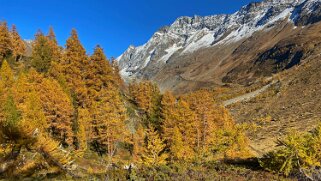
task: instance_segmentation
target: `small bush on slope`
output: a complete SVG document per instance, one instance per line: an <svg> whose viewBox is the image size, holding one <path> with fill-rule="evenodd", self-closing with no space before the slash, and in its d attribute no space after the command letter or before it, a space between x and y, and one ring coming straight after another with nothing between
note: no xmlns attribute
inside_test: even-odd
<svg viewBox="0 0 321 181"><path fill-rule="evenodd" d="M265 155L260 161L261 166L266 169L273 172L285 174L283 175L288 176L291 174L299 174L310 178L314 177L312 172L317 168L321 166L321 124L313 131L305 134L300 134L294 131L289 134L284 140L278 140L280 148Z"/></svg>

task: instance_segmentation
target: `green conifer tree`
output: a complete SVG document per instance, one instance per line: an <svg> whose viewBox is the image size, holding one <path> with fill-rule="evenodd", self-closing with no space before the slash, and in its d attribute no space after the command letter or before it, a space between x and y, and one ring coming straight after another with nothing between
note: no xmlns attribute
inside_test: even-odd
<svg viewBox="0 0 321 181"><path fill-rule="evenodd" d="M39 72L48 72L49 69L52 61L53 61L53 53L49 43L49 39L45 36L44 36L42 32L38 32L35 37L35 41L33 42L32 59L31 65Z"/></svg>

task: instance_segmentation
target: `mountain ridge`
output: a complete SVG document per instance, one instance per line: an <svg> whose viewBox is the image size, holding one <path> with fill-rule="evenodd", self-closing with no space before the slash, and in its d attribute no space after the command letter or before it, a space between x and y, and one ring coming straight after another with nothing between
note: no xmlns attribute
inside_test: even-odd
<svg viewBox="0 0 321 181"><path fill-rule="evenodd" d="M321 13L321 0L266 0L261 2L254 2L242 7L240 10L232 14L226 14L207 16L203 17L199 16L190 17L184 16L178 18L172 25L163 27L153 35L147 43L139 47L130 46L121 56L117 58L120 68L122 77L129 82L132 79L145 79L154 80L158 83L155 77L167 64L187 55L191 55L198 50L217 46L224 46L227 44L233 44L251 37L255 33L259 31L268 31L278 26L282 20L292 25L294 30L298 26L303 26L320 21ZM162 87L162 83L159 85Z"/></svg>

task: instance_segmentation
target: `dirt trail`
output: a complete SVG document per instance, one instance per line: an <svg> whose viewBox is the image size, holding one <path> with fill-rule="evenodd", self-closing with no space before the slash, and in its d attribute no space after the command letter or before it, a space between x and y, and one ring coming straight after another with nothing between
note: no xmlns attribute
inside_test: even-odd
<svg viewBox="0 0 321 181"><path fill-rule="evenodd" d="M264 92L269 88L275 83L276 83L276 81L272 81L272 82L255 91L245 94L229 100L224 101L223 104L225 107L239 102L247 101L253 98L254 98Z"/></svg>

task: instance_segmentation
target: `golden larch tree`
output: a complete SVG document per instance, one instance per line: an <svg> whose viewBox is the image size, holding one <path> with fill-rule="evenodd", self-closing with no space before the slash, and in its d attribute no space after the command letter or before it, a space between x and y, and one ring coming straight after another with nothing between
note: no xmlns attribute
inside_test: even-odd
<svg viewBox="0 0 321 181"><path fill-rule="evenodd" d="M123 141L127 132L125 125L126 115L126 110L122 101L118 86L115 80L113 70L106 57L103 50L100 46L96 46L93 54L90 58L89 67L86 77L86 84L88 91L89 102L87 104L92 115L92 137L95 147L96 151L101 154L106 151L107 155L111 160L115 155L117 148L117 143Z"/></svg>
<svg viewBox="0 0 321 181"><path fill-rule="evenodd" d="M196 117L195 127L197 128L197 133L195 136L196 141L195 150L199 158L206 159L214 159L221 158L225 155L233 156L242 154L246 156L247 148L246 150L247 143L247 139L241 129L236 125L226 109L218 105L214 100L212 92L208 90L200 90L183 96L183 99L189 103L191 110L195 111Z"/></svg>
<svg viewBox="0 0 321 181"><path fill-rule="evenodd" d="M146 81L142 81L142 82L130 84L130 93L136 103L140 109L141 109L147 113L149 113L153 111L153 103L154 85L150 82Z"/></svg>
<svg viewBox="0 0 321 181"><path fill-rule="evenodd" d="M4 21L5 22L0 22L0 59L2 62L3 58L4 58L11 54L13 49L11 39L10 33L6 22Z"/></svg>
<svg viewBox="0 0 321 181"><path fill-rule="evenodd" d="M181 132L177 126L175 126L173 130L173 135L171 139L172 139L172 141L170 145L170 155L172 158L172 160L186 160L188 158L188 154L191 154L187 152L186 151L186 143L183 142L183 134L182 136Z"/></svg>
<svg viewBox="0 0 321 181"><path fill-rule="evenodd" d="M78 128L76 133L77 145L76 152L78 157L83 157L88 148L88 145L91 131L90 126L91 117L89 112L88 109L83 108L79 108L78 113Z"/></svg>
<svg viewBox="0 0 321 181"><path fill-rule="evenodd" d="M87 98L87 90L85 82L85 77L87 73L88 69L88 58L86 54L86 52L80 41L77 32L74 28L71 33L71 35L68 39L66 43L66 47L64 53L62 57L61 65L61 69L58 69L64 76L74 97L75 100L80 107L84 107L85 106L85 102Z"/></svg>
<svg viewBox="0 0 321 181"><path fill-rule="evenodd" d="M137 163L139 163L141 156L142 155L145 143L145 132L143 127L142 124L139 123L136 128L135 131L136 132L132 134L132 144L133 148L132 149L132 153L133 161Z"/></svg>
<svg viewBox="0 0 321 181"><path fill-rule="evenodd" d="M12 86L14 82L14 75L12 70L10 66L6 60L4 60L1 67L0 72L0 76L2 83L2 84L4 88L8 88L12 87Z"/></svg>
<svg viewBox="0 0 321 181"><path fill-rule="evenodd" d="M126 115L126 110L122 101L119 94L118 89L112 88L107 88L100 91L99 93L101 100L94 103L94 112L92 126L92 137L94 141L97 152L98 150L102 155L105 149L109 157L109 158L113 158L116 152L117 148L117 143L123 141L128 134L129 134L125 125Z"/></svg>
<svg viewBox="0 0 321 181"><path fill-rule="evenodd" d="M73 136L74 134L72 128L73 124L73 120L72 120L74 112L71 99L68 94L66 94L57 81L51 78L46 78L42 75L33 70L28 73L28 79L37 93L39 94L41 100L41 104L47 120L49 127L49 131L52 136L60 141L64 144L69 146L73 144Z"/></svg>
<svg viewBox="0 0 321 181"><path fill-rule="evenodd" d="M24 42L21 38L19 34L15 25L12 25L11 32L10 31L11 36L11 39L13 51L13 56L17 62L18 61L21 60L21 59L25 53L26 50L26 46Z"/></svg>
<svg viewBox="0 0 321 181"><path fill-rule="evenodd" d="M44 78L43 74L38 74L35 70L31 70L26 74L21 74L18 79L14 86L13 92L16 102L22 103L26 101L27 97L26 93L30 92L35 91L39 97L42 110L43 111L48 125L47 130L52 137L58 140L65 145L72 145L73 141L72 120L73 109L71 101L69 97L62 89L56 80Z"/></svg>
<svg viewBox="0 0 321 181"><path fill-rule="evenodd" d="M162 139L160 138L159 134L156 129L151 126L146 130L146 141L141 156L141 163L147 166L155 166L164 165L166 164L166 160L168 157L168 156L164 151L164 150L166 146Z"/></svg>
<svg viewBox="0 0 321 181"><path fill-rule="evenodd" d="M51 27L49 28L49 32L47 36L47 37L49 41L49 45L52 53L52 59L51 63L55 62L59 62L61 57L62 51L62 47L59 46L57 41L56 36L54 32L53 27Z"/></svg>
<svg viewBox="0 0 321 181"><path fill-rule="evenodd" d="M120 87L121 89L125 89L125 85L124 81L121 77L118 63L115 59L112 59L112 63L111 63L113 70L115 80L119 88Z"/></svg>
<svg viewBox="0 0 321 181"><path fill-rule="evenodd" d="M161 105L161 109L162 127L162 134L164 139L166 140L167 144L171 144L172 139L174 132L174 128L177 123L178 120L175 119L176 109L176 105L177 101L173 94L172 93L167 91L162 96Z"/></svg>
<svg viewBox="0 0 321 181"><path fill-rule="evenodd" d="M196 149L200 152L205 151L207 151L209 147L213 144L213 139L211 138L215 137L215 134L214 134L219 127L217 120L215 118L215 111L217 108L215 101L214 103L214 99L208 90L201 90L191 94L187 96L188 101L191 106L191 107L195 112L197 116L197 126L199 133L197 138L198 144L197 142L198 148Z"/></svg>
<svg viewBox="0 0 321 181"><path fill-rule="evenodd" d="M88 96L90 100L91 101L95 101L99 99L98 95L100 90L104 89L108 87L113 87L118 88L115 84L115 79L114 77L112 68L104 53L102 48L100 46L96 46L93 54L90 58L88 71L85 73L87 73L86 78L86 85L88 88Z"/></svg>
<svg viewBox="0 0 321 181"><path fill-rule="evenodd" d="M194 149L197 145L197 136L199 132L196 125L197 125L196 120L196 115L194 111L190 109L190 105L185 101L180 99L177 104L176 112L173 114L176 125L180 132L183 140L185 153L186 159L190 159L194 157L194 153L195 149Z"/></svg>
<svg viewBox="0 0 321 181"><path fill-rule="evenodd" d="M159 130L161 125L160 120L160 102L161 98L160 91L157 85L149 81L142 81L138 83L135 82L129 85L129 91L134 103L136 104L139 109L144 115L144 119L145 123L150 124L151 124Z"/></svg>

